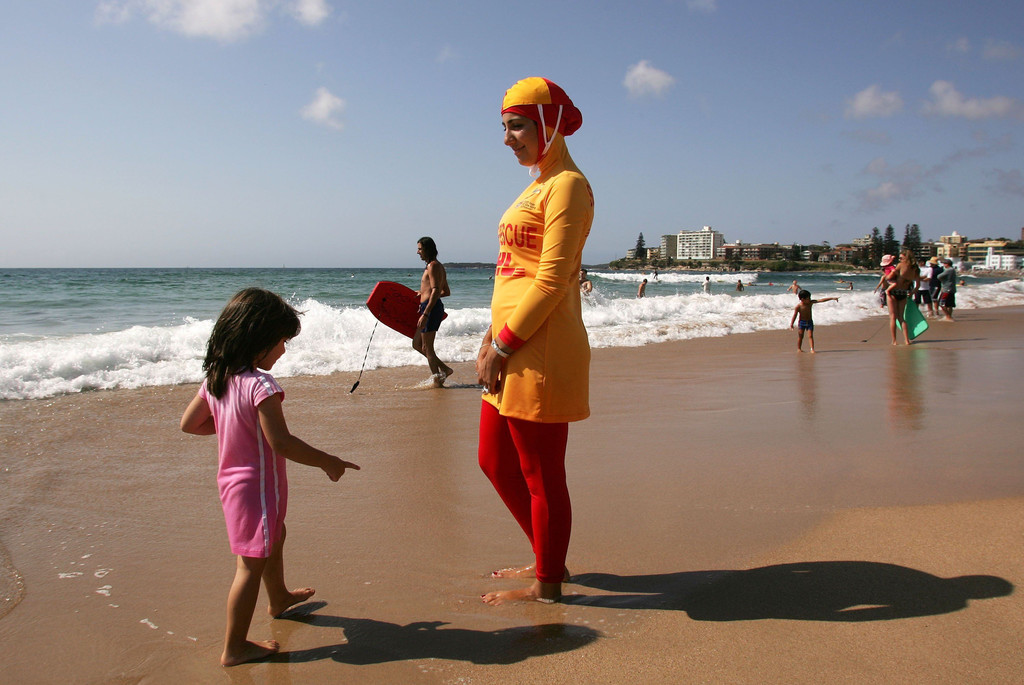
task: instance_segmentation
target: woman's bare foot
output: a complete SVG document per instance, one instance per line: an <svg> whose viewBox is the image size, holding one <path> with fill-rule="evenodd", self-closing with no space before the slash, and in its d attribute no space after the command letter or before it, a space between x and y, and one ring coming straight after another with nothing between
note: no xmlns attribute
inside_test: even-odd
<svg viewBox="0 0 1024 685"><path fill-rule="evenodd" d="M315 589L306 587L294 590L289 592L278 600L272 600L268 608L268 613L274 618L278 618L291 607L306 601L315 594Z"/></svg>
<svg viewBox="0 0 1024 685"><path fill-rule="evenodd" d="M535 601L549 604L554 603L561 599L561 583L542 583L537 580L529 587L516 590L493 592L480 596L484 602L492 606L498 606L507 602L520 601Z"/></svg>
<svg viewBox="0 0 1024 685"><path fill-rule="evenodd" d="M525 566L504 568L492 571L491 576L493 578L513 579L536 578L536 564L530 564ZM571 577L567 568L563 576L563 582L569 582Z"/></svg>
<svg viewBox="0 0 1024 685"><path fill-rule="evenodd" d="M518 567L510 567L496 570L491 573L491 578L521 579L522 578L535 578L536 567L534 563L529 565Z"/></svg>
<svg viewBox="0 0 1024 685"><path fill-rule="evenodd" d="M278 652L280 648L279 643L274 640L269 640L265 641L246 641L240 650L229 652L226 648L221 657L221 662L222 666L228 667L262 659Z"/></svg>

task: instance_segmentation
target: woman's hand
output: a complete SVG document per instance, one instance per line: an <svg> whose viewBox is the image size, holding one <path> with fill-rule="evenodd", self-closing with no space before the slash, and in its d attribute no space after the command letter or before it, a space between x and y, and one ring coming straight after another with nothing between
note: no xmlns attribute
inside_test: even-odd
<svg viewBox="0 0 1024 685"><path fill-rule="evenodd" d="M476 364L476 369L478 377L478 381L489 393L494 394L500 390L501 381L500 379L503 368L504 359L488 344L481 347L478 356Z"/></svg>

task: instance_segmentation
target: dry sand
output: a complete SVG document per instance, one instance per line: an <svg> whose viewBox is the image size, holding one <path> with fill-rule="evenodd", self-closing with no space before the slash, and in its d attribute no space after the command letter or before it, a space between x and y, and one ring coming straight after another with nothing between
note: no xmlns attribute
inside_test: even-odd
<svg viewBox="0 0 1024 685"><path fill-rule="evenodd" d="M258 612L250 636L280 640L283 653L270 662L223 669L219 665L226 593L233 571L215 487L216 441L178 433L177 422L195 387L166 387L0 403L0 554L0 681L7 683L398 683L877 682L1018 683L1022 681L1024 496L1020 380L1024 367L1024 307L964 311L956 324L935 323L917 345L892 349L887 342L883 319L817 328L818 355L797 355L790 330L594 352L591 419L571 427L568 466L575 518L568 565L575 575L563 604L483 606L480 593L516 583L489 579L490 569L531 560L527 543L474 463L479 396L469 364L460 364L448 390L416 389L426 368L367 371L353 396L351 376L282 379L290 428L303 439L363 465L334 485L320 472L292 464L286 567L290 584L317 586L315 600L281 621Z"/></svg>

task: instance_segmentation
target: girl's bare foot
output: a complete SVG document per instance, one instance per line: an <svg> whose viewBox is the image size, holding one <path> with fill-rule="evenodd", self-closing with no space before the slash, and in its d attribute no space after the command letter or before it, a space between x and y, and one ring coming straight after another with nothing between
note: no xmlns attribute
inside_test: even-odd
<svg viewBox="0 0 1024 685"><path fill-rule="evenodd" d="M262 659L278 652L280 648L279 643L274 640L269 640L265 641L246 641L241 649L229 651L226 648L221 657L221 662L222 666L228 667Z"/></svg>
<svg viewBox="0 0 1024 685"><path fill-rule="evenodd" d="M315 594L315 589L306 587L294 590L290 592L278 599L272 600L268 608L268 613L274 618L278 618L291 607L306 601Z"/></svg>
<svg viewBox="0 0 1024 685"><path fill-rule="evenodd" d="M493 592L480 596L484 602L492 606L498 606L507 602L520 601L535 601L549 604L554 603L561 599L561 583L542 583L537 580L529 587L516 590Z"/></svg>

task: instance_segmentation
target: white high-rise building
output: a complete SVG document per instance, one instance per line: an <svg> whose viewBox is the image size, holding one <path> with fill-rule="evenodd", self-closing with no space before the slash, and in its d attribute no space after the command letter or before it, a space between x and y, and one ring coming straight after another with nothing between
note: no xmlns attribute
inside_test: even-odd
<svg viewBox="0 0 1024 685"><path fill-rule="evenodd" d="M676 259L683 260L712 260L717 257L719 249L725 244L724 235L713 230L711 226L705 226L699 231L680 231L677 238L677 250Z"/></svg>
<svg viewBox="0 0 1024 685"><path fill-rule="evenodd" d="M660 257L676 259L677 254L678 236L675 234L661 235L660 252Z"/></svg>

